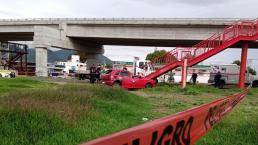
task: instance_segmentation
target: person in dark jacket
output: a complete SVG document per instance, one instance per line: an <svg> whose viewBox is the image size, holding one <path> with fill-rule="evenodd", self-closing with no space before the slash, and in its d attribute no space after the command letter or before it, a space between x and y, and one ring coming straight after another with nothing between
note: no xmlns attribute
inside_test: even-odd
<svg viewBox="0 0 258 145"><path fill-rule="evenodd" d="M219 70L214 77L215 87L219 87L220 85L222 75L221 74Z"/></svg>
<svg viewBox="0 0 258 145"><path fill-rule="evenodd" d="M126 65L123 65L123 71L127 71Z"/></svg>
<svg viewBox="0 0 258 145"><path fill-rule="evenodd" d="M90 83L95 83L96 77L96 68L94 64L90 67Z"/></svg>
<svg viewBox="0 0 258 145"><path fill-rule="evenodd" d="M98 83L100 80L101 66L100 64L99 64L96 70L96 79Z"/></svg>
<svg viewBox="0 0 258 145"><path fill-rule="evenodd" d="M198 77L197 73L193 72L192 77L193 84L196 84L197 78Z"/></svg>

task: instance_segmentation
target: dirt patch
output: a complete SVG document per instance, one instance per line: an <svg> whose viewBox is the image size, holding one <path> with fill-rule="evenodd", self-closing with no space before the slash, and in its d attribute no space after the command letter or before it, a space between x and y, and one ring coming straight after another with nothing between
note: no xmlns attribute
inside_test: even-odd
<svg viewBox="0 0 258 145"><path fill-rule="evenodd" d="M42 81L44 82L57 84L61 85L70 84L82 84L89 83L89 80L82 80L67 78L62 78L46 77L31 77L31 79L36 80Z"/></svg>
<svg viewBox="0 0 258 145"><path fill-rule="evenodd" d="M135 94L139 96L145 97L145 98L149 99L164 100L162 101L172 100L170 99L174 100L178 100L184 102L190 103L194 103L194 101L190 98L192 97L187 97L191 95L186 96L188 95L175 94L167 93L149 93L143 92L137 91L139 92L132 92Z"/></svg>
<svg viewBox="0 0 258 145"><path fill-rule="evenodd" d="M169 107L169 103L172 101L186 103L190 104L192 103L193 105L194 101L191 98L177 94L165 93L152 93L140 91L135 91L137 92L132 92L135 94L139 96L141 96L145 98L151 102L152 105L153 103L153 112L157 113L158 114L169 114L175 111Z"/></svg>
<svg viewBox="0 0 258 145"><path fill-rule="evenodd" d="M151 92L139 91L135 91L131 93L133 93L139 96L141 96L145 98L150 101L153 106L153 112L157 113L158 114L166 114L177 113L178 111L182 111L184 110L192 107L201 105L216 99L217 97L210 93L204 93L201 95L195 96L197 95L184 95L179 93L173 92L175 93L167 92Z"/></svg>

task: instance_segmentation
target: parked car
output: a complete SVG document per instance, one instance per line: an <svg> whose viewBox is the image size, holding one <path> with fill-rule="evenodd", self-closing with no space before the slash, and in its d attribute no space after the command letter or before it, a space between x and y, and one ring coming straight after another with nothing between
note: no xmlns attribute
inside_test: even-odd
<svg viewBox="0 0 258 145"><path fill-rule="evenodd" d="M0 78L15 78L16 76L16 74L16 73L18 73L13 70L0 70Z"/></svg>
<svg viewBox="0 0 258 145"><path fill-rule="evenodd" d="M148 88L153 87L156 85L154 80L145 78L143 77L137 76L133 76L133 74L132 73L128 71L124 71L120 69L113 69L115 70L110 70L106 71L106 73L101 75L101 79L104 84L111 86L120 86L127 89L135 89Z"/></svg>

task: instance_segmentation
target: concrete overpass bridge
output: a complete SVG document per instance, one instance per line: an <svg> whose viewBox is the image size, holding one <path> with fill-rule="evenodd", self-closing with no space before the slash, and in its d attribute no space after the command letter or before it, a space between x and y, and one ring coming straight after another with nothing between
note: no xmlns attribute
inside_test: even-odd
<svg viewBox="0 0 258 145"><path fill-rule="evenodd" d="M140 46L162 46L166 47L187 46L191 46L202 40L206 39L214 33L220 30L238 20L239 19L144 19L115 19L109 18L105 19L85 18L59 19L12 19L8 20L6 19L0 20L0 41L33 41L33 45L36 49L36 74L39 76L47 76L47 48L52 47L77 50L84 54L88 59L89 65L92 63L97 63L99 56L104 53L103 45L117 45ZM249 46L258 48L258 43L253 43ZM238 47L237 43L234 47Z"/></svg>

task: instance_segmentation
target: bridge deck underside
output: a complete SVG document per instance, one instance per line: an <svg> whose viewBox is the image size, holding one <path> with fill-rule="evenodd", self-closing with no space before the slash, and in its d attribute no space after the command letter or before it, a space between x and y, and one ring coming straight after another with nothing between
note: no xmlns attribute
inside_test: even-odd
<svg viewBox="0 0 258 145"><path fill-rule="evenodd" d="M188 47L192 46L197 43L201 41L199 40L165 40L159 39L161 40L153 39L137 39L119 38L95 38L77 37L70 37L74 39L84 40L84 41L102 45L112 45L131 46L142 46L167 47L179 47L177 46L184 47ZM250 48L258 48L258 41L254 42L250 42L249 47ZM241 42L235 44L230 48L241 48L242 46Z"/></svg>
<svg viewBox="0 0 258 145"><path fill-rule="evenodd" d="M175 47L179 46L186 47L192 46L197 43L201 41L199 40L176 40L152 39L139 39L119 38L103 38L97 37L99 38L89 37L69 37L73 39L81 40L95 44L104 45L112 45L131 46L140 46L169 47ZM34 33L28 32L20 32L18 33L0 33L0 41L33 41L33 39ZM249 48L258 48L258 41L254 41L256 42L250 42L249 44ZM232 48L241 48L242 46L240 42L238 43L233 45Z"/></svg>
<svg viewBox="0 0 258 145"><path fill-rule="evenodd" d="M33 39L34 33L28 32L20 32L18 33L0 33L0 41L33 41Z"/></svg>

